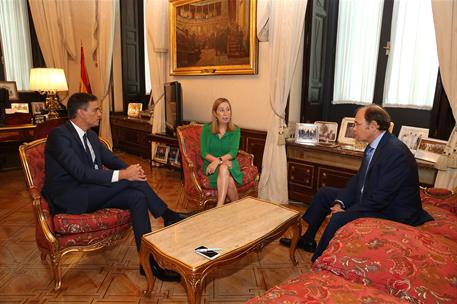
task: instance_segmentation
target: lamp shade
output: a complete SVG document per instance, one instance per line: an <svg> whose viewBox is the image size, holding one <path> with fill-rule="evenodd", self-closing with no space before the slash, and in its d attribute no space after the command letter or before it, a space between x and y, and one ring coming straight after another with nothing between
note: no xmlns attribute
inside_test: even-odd
<svg viewBox="0 0 457 304"><path fill-rule="evenodd" d="M30 74L30 90L39 91L67 91L68 89L64 71L63 69L49 68L32 68Z"/></svg>

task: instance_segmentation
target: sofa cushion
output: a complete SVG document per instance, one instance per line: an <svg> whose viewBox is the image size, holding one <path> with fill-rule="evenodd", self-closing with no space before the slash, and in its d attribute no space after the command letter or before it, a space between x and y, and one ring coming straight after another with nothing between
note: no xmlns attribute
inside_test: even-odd
<svg viewBox="0 0 457 304"><path fill-rule="evenodd" d="M420 226L416 227L422 231L430 233L437 234L454 241L457 242L457 216L453 213L445 209L424 203L423 205L424 209L435 219L433 221L429 221Z"/></svg>
<svg viewBox="0 0 457 304"><path fill-rule="evenodd" d="M269 290L263 295L252 299L245 303L251 304L270 303L282 303L286 304L299 303L311 303L315 304L322 303L343 303L341 304L351 303L408 303L396 297L389 295L382 291L371 287L366 287L360 284L350 282L327 271L321 271L319 272L311 272L303 274Z"/></svg>
<svg viewBox="0 0 457 304"><path fill-rule="evenodd" d="M373 287L414 303L457 303L457 243L438 235L429 233L410 226L386 220L369 218L363 218L354 221L340 228L324 253L316 261L312 267L330 271L351 281Z"/></svg>

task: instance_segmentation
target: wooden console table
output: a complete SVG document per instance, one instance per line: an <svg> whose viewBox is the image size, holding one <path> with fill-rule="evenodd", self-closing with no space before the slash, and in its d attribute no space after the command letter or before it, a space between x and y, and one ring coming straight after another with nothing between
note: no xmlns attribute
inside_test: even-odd
<svg viewBox="0 0 457 304"><path fill-rule="evenodd" d="M0 156L0 170L18 169L20 166L18 154L18 148L22 143L32 141L34 138L34 131L37 125L29 124L21 124L17 125L12 125L0 127L0 145L1 149Z"/></svg>
<svg viewBox="0 0 457 304"><path fill-rule="evenodd" d="M149 160L151 156L151 144L150 137L152 130L152 125L148 119L134 118L128 117L125 115L113 114L110 119L111 123L113 142L114 147L133 154L141 156Z"/></svg>
<svg viewBox="0 0 457 304"><path fill-rule="evenodd" d="M340 147L335 147L320 145L304 145L293 143L287 143L288 181L289 199L302 202L309 203L312 198L319 188L326 186L340 187L344 187L352 176L355 175L360 166L363 156L363 151L347 150ZM432 163L427 162L420 160L416 160L418 165L419 177L420 184L426 186L433 186L437 172Z"/></svg>

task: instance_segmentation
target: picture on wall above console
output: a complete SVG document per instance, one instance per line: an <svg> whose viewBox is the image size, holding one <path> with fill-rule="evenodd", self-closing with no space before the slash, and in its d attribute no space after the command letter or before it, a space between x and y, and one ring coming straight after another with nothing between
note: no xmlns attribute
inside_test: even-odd
<svg viewBox="0 0 457 304"><path fill-rule="evenodd" d="M438 158L444 153L447 143L447 141L429 138L422 138L420 141L415 154L415 158L425 160L431 162L437 162Z"/></svg>
<svg viewBox="0 0 457 304"><path fill-rule="evenodd" d="M157 162L166 164L168 160L169 149L171 148L163 144L158 144L160 145L157 145L153 160Z"/></svg>
<svg viewBox="0 0 457 304"><path fill-rule="evenodd" d="M0 88L3 88L8 90L8 96L10 101L15 101L19 100L19 96L17 88L16 83L15 81L0 81Z"/></svg>
<svg viewBox="0 0 457 304"><path fill-rule="evenodd" d="M171 75L211 75L234 74L257 74L258 52L258 42L256 32L256 10L257 0L233 0L229 1L213 0L171 0L169 7L169 31L170 35L169 56Z"/></svg>
<svg viewBox="0 0 457 304"><path fill-rule="evenodd" d="M128 105L128 109L127 116L129 117L138 118L140 117L140 113L142 109L142 103L129 103Z"/></svg>
<svg viewBox="0 0 457 304"><path fill-rule="evenodd" d="M399 139L408 146L408 148L412 151L416 151L421 139L423 138L427 138L429 134L429 129L416 127L408 126L403 125L400 130L398 138Z"/></svg>
<svg viewBox="0 0 457 304"><path fill-rule="evenodd" d="M319 143L319 134L318 125L314 124L304 123L298 123L296 124L295 135L295 142L301 144L315 144Z"/></svg>
<svg viewBox="0 0 457 304"><path fill-rule="evenodd" d="M324 121L316 121L314 124L318 126L319 134L319 142L329 143L333 143L336 141L338 129L338 123L334 122Z"/></svg>

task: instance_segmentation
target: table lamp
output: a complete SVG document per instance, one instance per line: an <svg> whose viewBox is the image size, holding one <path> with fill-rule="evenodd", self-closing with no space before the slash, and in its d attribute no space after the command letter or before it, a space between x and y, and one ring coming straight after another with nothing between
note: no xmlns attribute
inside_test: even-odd
<svg viewBox="0 0 457 304"><path fill-rule="evenodd" d="M47 94L46 102L46 106L48 110L48 119L58 118L60 116L57 112L59 105L56 94L59 91L68 91L68 88L65 76L64 70L55 68L32 68L30 74L30 90L38 91L41 95Z"/></svg>

